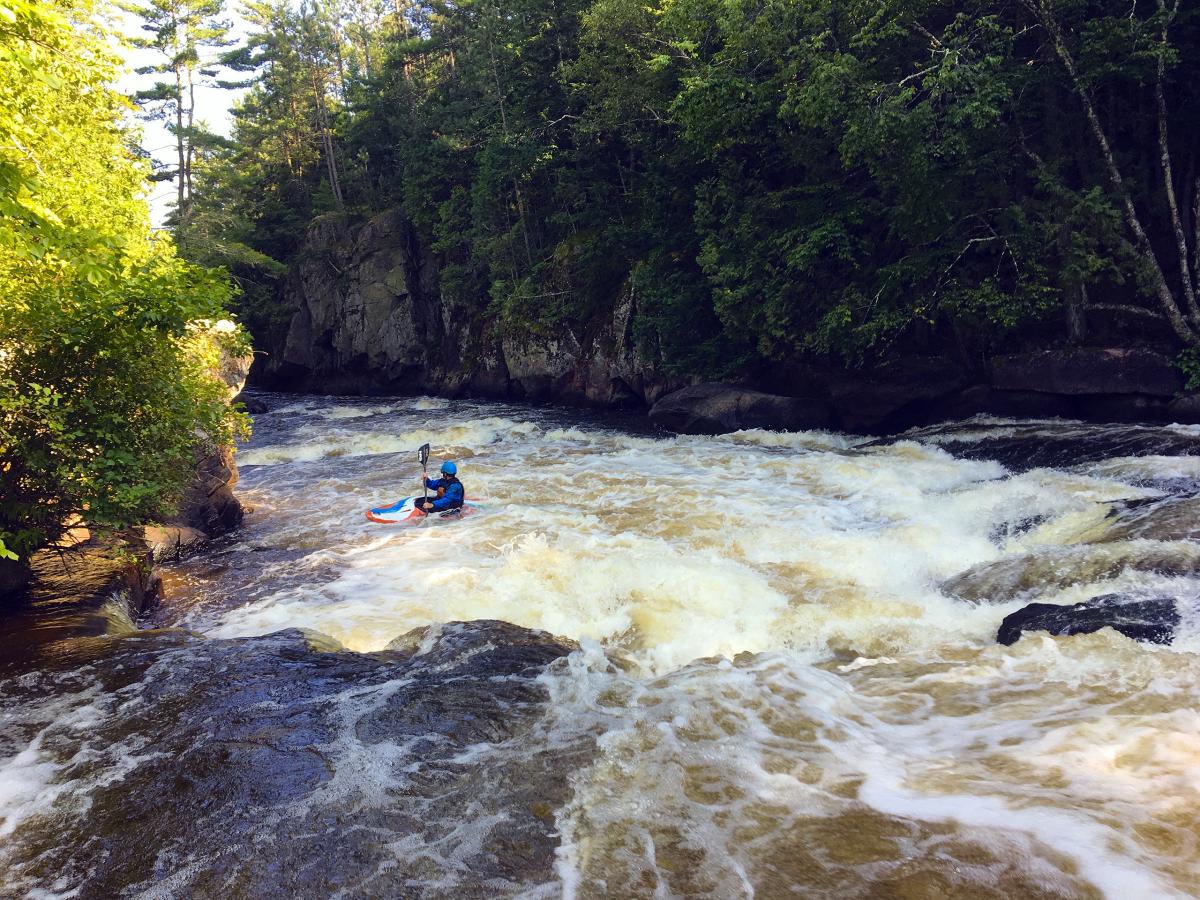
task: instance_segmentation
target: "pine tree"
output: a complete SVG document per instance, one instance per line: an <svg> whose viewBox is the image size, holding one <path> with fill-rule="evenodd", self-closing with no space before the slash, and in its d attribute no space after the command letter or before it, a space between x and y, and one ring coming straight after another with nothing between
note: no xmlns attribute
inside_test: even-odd
<svg viewBox="0 0 1200 900"><path fill-rule="evenodd" d="M225 0L143 0L121 4L123 8L141 18L141 28L148 36L133 39L134 46L154 51L158 58L155 63L138 69L137 73L165 76L147 89L137 92L134 99L148 119L165 121L176 143L176 167L156 174L156 180L176 179L177 195L175 217L177 234L182 240L190 223L195 186L194 171L197 154L202 146L212 138L196 122L196 87L202 84L218 85L217 76L221 68L220 51L233 45L230 37L231 23L222 17Z"/></svg>

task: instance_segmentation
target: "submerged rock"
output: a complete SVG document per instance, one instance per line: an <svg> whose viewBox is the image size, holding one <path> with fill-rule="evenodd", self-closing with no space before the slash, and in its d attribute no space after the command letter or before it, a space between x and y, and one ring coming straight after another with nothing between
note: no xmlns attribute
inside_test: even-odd
<svg viewBox="0 0 1200 900"><path fill-rule="evenodd" d="M1032 599L1045 593L1080 584L1093 584L1114 578L1126 571L1149 572L1167 576L1200 576L1200 545L1180 542L1133 541L1040 550L977 565L943 582L941 591L958 599L976 603L1003 603L1018 599Z"/></svg>
<svg viewBox="0 0 1200 900"><path fill-rule="evenodd" d="M89 667L55 676L56 691L73 678L84 702L101 704L85 734L73 733L69 724L48 724L44 744L54 758L64 790L51 813L6 840L8 875L23 887L81 888L87 897L126 896L149 890L177 895L490 897L516 894L553 882L557 837L553 811L567 802L572 774L592 758L595 737L585 726L559 731L542 674L575 644L503 622L479 621L422 628L378 654L352 654L295 629L260 638L205 641L174 632L115 640ZM102 752L79 753L82 740Z"/></svg>
<svg viewBox="0 0 1200 900"><path fill-rule="evenodd" d="M1153 498L1145 500L1123 502L1113 513L1108 527L1100 540L1107 542L1140 539L1163 541L1200 540L1200 496L1185 497Z"/></svg>
<svg viewBox="0 0 1200 900"><path fill-rule="evenodd" d="M1200 456L1200 434L1168 427L1101 424L1053 421L1021 423L967 421L908 431L901 438L937 445L958 457L999 462L1016 473L1044 467L1063 468L1122 457L1161 456Z"/></svg>
<svg viewBox="0 0 1200 900"><path fill-rule="evenodd" d="M720 383L705 383L687 387L664 396L651 409L649 415L654 423L675 432L690 434L721 434L743 429L765 428L791 431L827 427L831 420L828 404L823 400L780 396Z"/></svg>
<svg viewBox="0 0 1200 900"><path fill-rule="evenodd" d="M1176 599L1169 597L1140 599L1118 594L1108 594L1071 605L1037 603L1031 604L1004 618L997 635L998 643L1011 645L1020 639L1024 632L1044 631L1054 635L1068 635L1092 633L1108 626L1133 640L1169 645L1180 622Z"/></svg>

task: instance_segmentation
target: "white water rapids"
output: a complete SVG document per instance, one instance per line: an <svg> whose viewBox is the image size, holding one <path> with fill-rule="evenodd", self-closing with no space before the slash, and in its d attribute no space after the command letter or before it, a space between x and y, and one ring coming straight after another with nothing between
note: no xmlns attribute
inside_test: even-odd
<svg viewBox="0 0 1200 900"><path fill-rule="evenodd" d="M722 437L669 437L611 427L571 414L492 404L424 399L356 401L272 396L251 443L238 454L249 524L224 551L176 567L161 620L219 638L260 635L295 626L320 632L359 652L380 650L399 634L428 623L499 619L580 641L583 648L540 678L552 696L550 732L596 729L600 752L571 776L572 799L550 812L560 840L556 878L538 896L685 897L1160 897L1196 895L1200 881L1200 633L1187 611L1170 647L1142 645L1109 630L1070 638L1031 633L1009 648L994 641L1001 619L1029 602L1072 603L1114 591L1196 598L1200 582L1192 573L1110 563L1114 553L1166 552L1155 538L1112 539L1114 502L1159 497L1162 483L1200 485L1200 457L1145 456L1014 474L997 462L958 459L932 441L874 445L840 434L744 432ZM439 461L452 458L479 510L461 519L389 526L367 523L362 512L420 490L415 449L427 441ZM1081 578L1025 576L1006 594L975 604L950 595L942 585L966 570L999 561L1042 560L1052 573L1084 553ZM51 791L20 787L53 780L32 744L0 770L0 836L12 831Z"/></svg>

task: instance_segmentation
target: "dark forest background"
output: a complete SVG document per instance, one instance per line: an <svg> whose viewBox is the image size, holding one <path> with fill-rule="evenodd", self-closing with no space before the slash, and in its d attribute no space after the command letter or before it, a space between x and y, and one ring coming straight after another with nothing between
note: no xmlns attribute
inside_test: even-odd
<svg viewBox="0 0 1200 900"><path fill-rule="evenodd" d="M202 264L228 266L243 289L238 312L259 336L279 326L278 279L301 250L307 228L320 217L364 218L400 206L439 260L441 292L498 329L543 336L605 315L624 287L638 295L636 334L675 373L721 377L786 359L817 359L854 367L902 353L939 353L969 362L1000 350L1117 336L1169 346L1187 367L1200 340L1200 241L1200 48L1196 10L1167 0L953 0L466 0L462 3L253 0L246 12L253 34L241 47L214 46L187 63L216 79L253 85L238 107L232 141L180 123L187 180L173 221L183 255ZM222 15L219 1L189 0L209 23Z"/></svg>

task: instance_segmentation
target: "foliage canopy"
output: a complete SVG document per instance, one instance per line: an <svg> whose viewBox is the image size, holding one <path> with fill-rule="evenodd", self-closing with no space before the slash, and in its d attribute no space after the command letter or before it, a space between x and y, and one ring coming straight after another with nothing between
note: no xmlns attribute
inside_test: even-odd
<svg viewBox="0 0 1200 900"><path fill-rule="evenodd" d="M444 295L520 334L580 330L623 289L635 294L637 334L676 371L712 375L800 357L864 364L903 350L957 354L967 362L1023 341L1085 340L1089 317L1105 311L1187 346L1199 343L1198 13L1177 3L1103 0L558 0L418 0L397 4L368 31L349 28L351 12L372 5L308 0L300 13L282 0L255 0L260 79L238 113L237 139L209 190L242 220L248 245L284 263L292 258L312 217L345 209L358 216L401 204L440 259ZM322 54L303 38L320 19Z"/></svg>
<svg viewBox="0 0 1200 900"><path fill-rule="evenodd" d="M226 406L225 386L207 371L213 344L193 323L222 316L231 291L223 273L203 270L177 257L169 237L151 232L143 193L146 170L134 157L122 122L130 107L112 88L119 62L91 0L0 0L0 278L5 298L0 307L0 553L23 556L60 537L70 521L82 516L93 527L119 527L166 512L189 478L198 431L212 441L229 441L243 421Z"/></svg>

